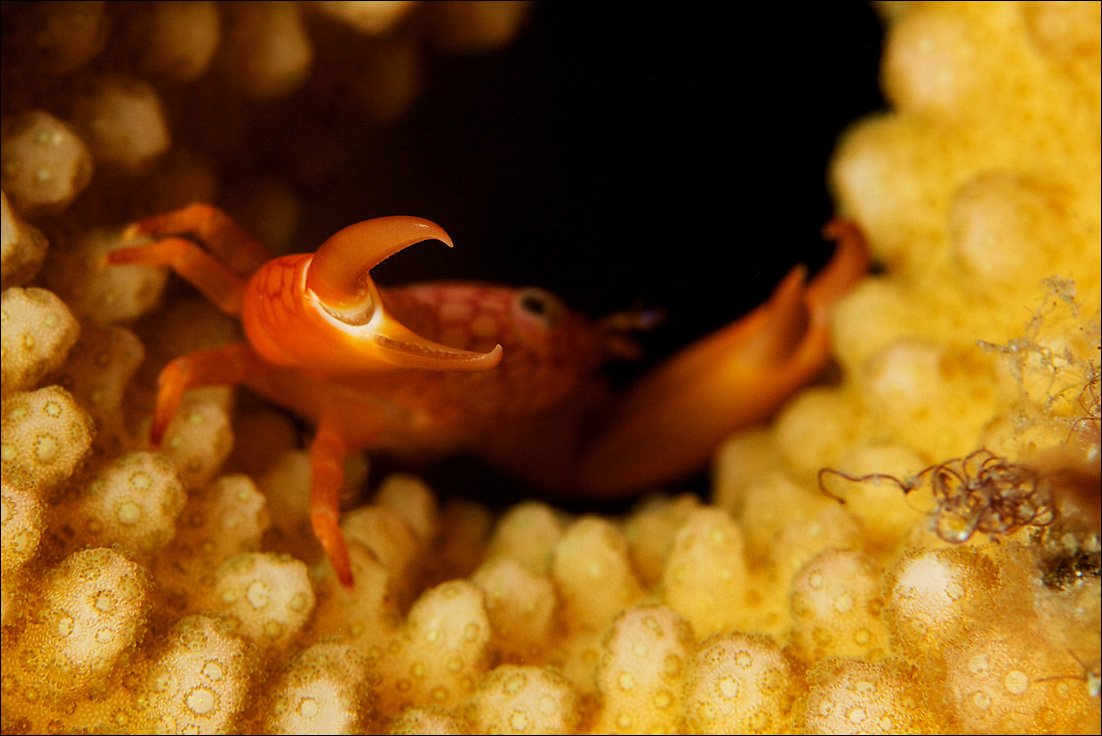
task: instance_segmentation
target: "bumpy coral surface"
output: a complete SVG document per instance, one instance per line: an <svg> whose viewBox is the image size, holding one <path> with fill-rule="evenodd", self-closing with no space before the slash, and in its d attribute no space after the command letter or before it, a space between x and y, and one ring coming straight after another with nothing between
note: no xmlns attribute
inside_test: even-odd
<svg viewBox="0 0 1102 736"><path fill-rule="evenodd" d="M325 92L347 96L366 117L393 118L416 94L420 45L466 50L506 44L525 14L524 3L5 3L3 151L2 725L4 732L695 733L1099 732L1099 582L1100 3L890 3L881 8L887 28L883 83L892 109L855 124L841 141L830 172L838 211L860 224L882 269L842 303L832 328L840 381L804 390L767 426L732 437L717 453L712 498L653 494L621 518L569 513L529 500L496 515L478 502L440 499L416 476L392 475L342 521L357 583L351 591L339 586L309 531L309 464L290 419L246 396L215 388L189 392L158 453L144 449L157 372L172 356L238 339L235 324L173 286L161 268L98 266L133 217L218 195L219 164L248 146L233 120L309 84L323 39L364 62L326 69ZM253 179L232 210L274 248L285 247L300 210L299 194L274 180ZM197 132L188 108L192 92L225 106L221 128ZM313 130L317 156L301 171L304 182L327 175L325 136ZM346 467L351 492L363 486L366 468L361 458Z"/></svg>

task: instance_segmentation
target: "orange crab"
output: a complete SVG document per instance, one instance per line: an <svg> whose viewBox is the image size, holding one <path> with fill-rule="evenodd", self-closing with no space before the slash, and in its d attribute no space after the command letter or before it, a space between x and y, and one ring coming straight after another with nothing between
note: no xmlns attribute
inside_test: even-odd
<svg viewBox="0 0 1102 736"><path fill-rule="evenodd" d="M839 242L833 261L808 284L803 266L791 270L767 302L739 321L691 345L618 398L609 395L598 371L610 358L630 354L633 344L627 334L638 326L629 312L589 322L545 290L448 281L380 290L368 274L377 263L412 244L433 239L452 245L448 234L436 224L416 217L386 217L364 221L337 232L315 252L269 259L264 249L218 208L195 203L180 210L142 220L126 230L126 240L154 239L110 252L108 264L157 264L171 267L228 314L241 316L247 341L178 357L162 369L150 440L157 447L186 390L197 386L242 384L317 424L311 447L311 524L342 584L352 586L351 564L338 520L343 458L364 448L416 455L476 451L507 470L552 486L610 496L668 481L702 466L725 435L769 417L789 395L818 372L828 359L828 316L832 305L867 271L867 250L856 226L836 219L823 232Z"/></svg>

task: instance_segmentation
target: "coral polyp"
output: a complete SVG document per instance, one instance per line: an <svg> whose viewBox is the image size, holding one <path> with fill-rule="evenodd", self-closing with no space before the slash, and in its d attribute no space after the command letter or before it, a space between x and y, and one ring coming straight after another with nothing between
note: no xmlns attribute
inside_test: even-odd
<svg viewBox="0 0 1102 736"><path fill-rule="evenodd" d="M435 94L429 80L457 55L524 43L523 28L542 19L527 3L3 3L2 244L2 732L653 733L1044 733L1099 732L1099 379L1102 3L882 3L886 111L855 122L840 139L827 172L838 218L855 223L878 267L835 304L817 332L834 367L758 424L722 438L704 498L672 481L612 515L579 501L569 511L539 499L484 503L495 481L475 467L470 488L443 490L431 476L387 471L386 460L354 453L341 465L340 522L355 587L341 586L311 530L309 428L257 394L211 386L184 391L157 450L148 445L161 370L179 357L241 341L240 326L157 265L102 266L131 222L196 201L213 202L282 254L303 229L327 227L337 188L354 196L360 220L390 211L401 177L380 162L420 134L400 113ZM441 141L417 139L417 156L453 166ZM512 217L527 189L486 211L488 221ZM368 173L348 165L358 145L381 161ZM794 309L786 323L798 334L815 311ZM419 197L438 184L413 177ZM529 293L526 308L555 310ZM538 224L555 232L560 211Z"/></svg>

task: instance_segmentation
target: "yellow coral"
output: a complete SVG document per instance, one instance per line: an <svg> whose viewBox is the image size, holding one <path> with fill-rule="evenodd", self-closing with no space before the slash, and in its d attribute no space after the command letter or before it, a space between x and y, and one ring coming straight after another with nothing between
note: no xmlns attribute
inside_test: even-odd
<svg viewBox="0 0 1102 736"><path fill-rule="evenodd" d="M3 144L0 159L0 181L17 210L27 215L56 212L64 210L90 182L93 167L91 155L84 141L73 130L71 126L44 111L33 110L13 116L6 116L0 123Z"/></svg>
<svg viewBox="0 0 1102 736"><path fill-rule="evenodd" d="M47 240L40 230L21 218L10 205L6 192L0 191L0 288L5 289L11 286L23 285L35 275L45 259L47 250Z"/></svg>
<svg viewBox="0 0 1102 736"><path fill-rule="evenodd" d="M78 338L80 327L63 302L52 293L43 289L13 287L3 291L0 303L0 324L2 328L0 351L2 358L2 392L5 396L12 392L34 388L50 373L60 366Z"/></svg>
<svg viewBox="0 0 1102 736"><path fill-rule="evenodd" d="M198 732L226 732L235 730L241 725L241 717L255 672L255 656L243 640L230 632L224 622L205 616L190 616L177 621L151 657L137 690L138 718L132 730L165 733Z"/></svg>
<svg viewBox="0 0 1102 736"><path fill-rule="evenodd" d="M304 564L288 556L259 552L244 552L227 559L215 570L211 587L203 592L200 606L226 620L237 634L255 645L266 655L274 656L292 644L312 614L315 604L315 595Z"/></svg>
<svg viewBox="0 0 1102 736"><path fill-rule="evenodd" d="M61 245L59 257L50 260L45 267L43 277L48 286L59 295L78 318L104 325L133 319L152 308L159 301L167 276L162 270L153 267L136 265L107 269L102 262L106 251L122 246L118 232L93 230L87 232L73 242Z"/></svg>
<svg viewBox="0 0 1102 736"><path fill-rule="evenodd" d="M27 580L23 570L24 566L35 557L45 526L45 516L44 505L31 489L11 486L4 480L2 487L2 496L0 500L2 515L2 543L0 549L2 556L2 576L0 582L0 624L7 626L11 615L26 593Z"/></svg>
<svg viewBox="0 0 1102 736"><path fill-rule="evenodd" d="M997 570L991 560L981 553L966 547L940 549L916 549L906 554L896 565L887 580L886 615L898 651L921 661L939 657L939 641L965 639L979 617L979 612L993 605L993 595L999 579Z"/></svg>
<svg viewBox="0 0 1102 736"><path fill-rule="evenodd" d="M414 3L407 0L387 0L383 2L335 2L323 0L314 4L318 10L345 23L363 33L370 34L379 34L387 30L413 9Z"/></svg>
<svg viewBox="0 0 1102 736"><path fill-rule="evenodd" d="M893 109L856 123L842 138L829 172L839 212L858 223L882 269L859 285L833 316L831 336L840 374L796 396L772 423L730 438L716 455L712 499L655 494L619 517L569 514L539 500L500 511L468 500L443 500L413 475L389 475L367 506L359 502L369 462L351 458L343 519L357 586L348 591L334 578L309 527L309 463L295 421L249 396L211 387L189 391L159 453L143 447L160 368L178 355L242 339L237 324L151 266L102 267L124 221L196 199L222 199L264 242L284 252L311 200L287 183L256 172L264 155L238 117L261 113L268 127L295 131L284 151L308 187L326 184L344 155L324 121L300 117L301 101L333 97L356 119L394 118L420 90L420 47L487 48L506 42L524 21L525 3L167 3L122 5L91 3L5 3L3 178L3 684L3 731L439 733L1097 731L1098 532L1088 501L1097 492L1100 137L1100 3L887 3L883 86ZM918 498L934 484L962 482L968 455L981 446L1019 468L1035 462L1054 511L1048 527L992 524L952 544L935 534L939 508ZM987 502L1005 490L998 483L969 490Z"/></svg>
<svg viewBox="0 0 1102 736"><path fill-rule="evenodd" d="M828 656L876 659L888 653L888 631L881 617L880 572L862 553L833 548L823 551L802 568L793 579L791 598L792 620L792 643L802 658L813 661Z"/></svg>
<svg viewBox="0 0 1102 736"><path fill-rule="evenodd" d="M674 733L678 731L682 704L683 678L694 640L692 626L671 609L663 606L645 605L628 609L611 624L602 647L602 656L597 673L600 706L595 723L596 730L603 733Z"/></svg>
<svg viewBox="0 0 1102 736"><path fill-rule="evenodd" d="M491 557L471 575L470 580L481 589L485 597L486 610L492 627L498 655L506 662L524 663L538 660L546 641L553 635L558 610L554 585L547 577L530 572L513 559L502 557Z"/></svg>
<svg viewBox="0 0 1102 736"><path fill-rule="evenodd" d="M217 402L199 399L185 401L165 432L163 450L172 460L180 472L182 478L188 487L202 487L213 479L232 450L233 437L228 414L225 408Z"/></svg>
<svg viewBox="0 0 1102 736"><path fill-rule="evenodd" d="M185 489L172 463L160 453L132 452L117 457L101 465L79 490L68 495L52 508L50 525L72 548L91 547L112 547L125 551L135 559L147 564L169 543L176 531L178 517L185 504Z"/></svg>
<svg viewBox="0 0 1102 736"><path fill-rule="evenodd" d="M196 581L207 587L213 583L215 570L222 562L236 554L258 550L269 522L265 499L248 476L232 475L221 477L209 485L190 491L178 526L168 549L157 558L157 581L169 589L178 587L181 594Z"/></svg>
<svg viewBox="0 0 1102 736"><path fill-rule="evenodd" d="M390 721L388 731L393 734L426 734L455 735L471 733L471 728L464 719L437 708L429 707L407 709L399 716Z"/></svg>
<svg viewBox="0 0 1102 736"><path fill-rule="evenodd" d="M17 392L3 398L2 409L2 452L0 456L5 482L20 488L31 489L44 500L51 501L56 498L59 487L68 479L90 451L93 428L92 419L74 401L68 392L57 386L50 386L31 392Z"/></svg>
<svg viewBox="0 0 1102 736"><path fill-rule="evenodd" d="M302 84L309 72L313 57L313 45L303 25L300 9L297 4L268 2L239 5L229 8L226 36L221 54L224 67L233 83L245 94L260 99L284 96Z"/></svg>
<svg viewBox="0 0 1102 736"><path fill-rule="evenodd" d="M1082 684L1064 679L1052 680L1049 673L1058 671L1066 654L1047 646L1040 631L1019 621L1011 624L997 623L974 632L973 637L950 650L946 664L948 699L964 729L981 732L1003 728L1019 731L1035 728L1047 732L1083 732L1092 730L1097 722L1097 705Z"/></svg>
<svg viewBox="0 0 1102 736"><path fill-rule="evenodd" d="M563 677L553 671L514 665L501 665L487 675L471 698L466 710L467 719L475 732L522 734L568 734L576 731L581 719L577 694Z"/></svg>
<svg viewBox="0 0 1102 736"><path fill-rule="evenodd" d="M118 553L105 549L92 549L74 553L50 571L42 583L41 602L14 644L5 653L5 699L11 696L31 707L40 702L48 709L59 706L58 699L71 698L108 687L110 677L129 660L129 654L141 640L146 618L150 583L144 570Z"/></svg>
<svg viewBox="0 0 1102 736"><path fill-rule="evenodd" d="M55 374L57 382L68 389L79 404L88 410L96 425L94 444L97 450L114 453L133 445L132 433L124 411L124 396L128 384L144 358L145 350L139 339L128 329L112 325L104 328L91 324L83 324L80 336L64 364Z"/></svg>
<svg viewBox="0 0 1102 736"><path fill-rule="evenodd" d="M686 676L684 722L690 733L783 733L795 730L797 713L796 704L803 689L802 674L792 661L767 637L734 633L714 637L703 642L689 663Z"/></svg>
<svg viewBox="0 0 1102 736"><path fill-rule="evenodd" d="M3 526L2 543L2 568L6 580L8 574L14 573L34 557L43 529L43 505L30 489L14 487L4 483L3 490L2 522Z"/></svg>
<svg viewBox="0 0 1102 736"><path fill-rule="evenodd" d="M643 592L632 568L625 539L620 531L611 523L602 519L587 516L579 519L569 526L554 548L550 574L558 589L562 602L565 618L573 628L584 630L602 630L616 614L639 599Z"/></svg>
<svg viewBox="0 0 1102 736"><path fill-rule="evenodd" d="M221 17L214 3L201 0L188 2L164 2L136 8L126 30L128 37L135 40L141 55L140 63L143 71L153 76L164 76L180 82L189 82L198 79L208 68L218 48L222 27Z"/></svg>
<svg viewBox="0 0 1102 736"><path fill-rule="evenodd" d="M420 597L411 610L404 626L386 650L386 656L376 663L383 682L378 686L380 710L384 716L392 717L417 703L446 708L458 706L471 695L488 670L491 629L481 593L475 586L465 581L450 581L428 591Z"/></svg>
<svg viewBox="0 0 1102 736"><path fill-rule="evenodd" d="M547 504L529 501L518 504L507 511L498 522L488 543L487 554L513 558L533 573L545 574L549 571L553 551L563 534L563 523L559 515Z"/></svg>
<svg viewBox="0 0 1102 736"><path fill-rule="evenodd" d="M265 733L321 733L336 734L365 732L372 721L373 709L370 673L366 659L355 649L346 645L320 643L307 648L296 657L278 677L272 689L257 709L260 717L258 730Z"/></svg>
<svg viewBox="0 0 1102 736"><path fill-rule="evenodd" d="M24 14L15 15L12 19L13 26L18 29L13 35L17 40L19 50L29 55L31 64L51 75L59 75L74 71L95 57L102 49L107 38L110 21L106 14L104 2L90 2L74 4L61 2L49 2L33 8Z"/></svg>
<svg viewBox="0 0 1102 736"><path fill-rule="evenodd" d="M87 142L95 160L105 164L136 170L141 170L167 151L171 144L169 131L160 97L152 86L142 80L109 76L94 78L81 91L73 102L72 117L73 123Z"/></svg>
<svg viewBox="0 0 1102 736"><path fill-rule="evenodd" d="M926 733L953 732L956 723L940 710L936 701L929 702L922 692L922 680L919 674L899 661L887 660L868 662L858 660L832 659L819 663L808 674L809 687L806 724L815 733L860 734Z"/></svg>
<svg viewBox="0 0 1102 736"><path fill-rule="evenodd" d="M698 496L686 493L672 498L656 495L642 500L631 515L624 520L624 535L628 542L634 567L644 585L650 588L661 580L665 562L679 530L691 513L701 505Z"/></svg>
<svg viewBox="0 0 1102 736"><path fill-rule="evenodd" d="M744 557L742 533L729 515L718 509L696 509L690 513L678 532L665 563L662 585L665 599L671 607L685 618L698 636L703 637L731 628L738 622L746 601L747 574Z"/></svg>

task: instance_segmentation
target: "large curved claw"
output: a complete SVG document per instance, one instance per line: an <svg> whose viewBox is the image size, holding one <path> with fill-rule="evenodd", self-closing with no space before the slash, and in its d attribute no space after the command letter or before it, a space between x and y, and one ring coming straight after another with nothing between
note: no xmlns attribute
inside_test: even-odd
<svg viewBox="0 0 1102 736"><path fill-rule="evenodd" d="M451 237L437 224L418 217L393 216L372 219L344 228L326 241L314 255L306 273L305 284L306 294L331 319L334 327L346 333L356 348L348 354L357 353L363 358L394 367L454 371L477 371L495 367L503 356L500 345L485 353L463 350L436 342L409 329L387 310L376 286L369 275L371 269L390 256L414 244L427 240L439 240L452 247Z"/></svg>
<svg viewBox="0 0 1102 736"><path fill-rule="evenodd" d="M251 345L271 364L314 371L326 376L347 378L392 368L413 368L446 371L477 371L492 368L500 362L503 350L498 346L486 353L470 351L438 343L407 328L388 308L368 272L378 263L406 247L425 240L438 239L451 246L451 239L443 229L427 220L413 217L385 217L362 222L341 230L325 242L316 253L285 256L269 262L249 280L243 302L243 322Z"/></svg>
<svg viewBox="0 0 1102 736"><path fill-rule="evenodd" d="M306 277L306 288L315 294L328 308L337 312L354 312L373 286L369 276L370 270L390 256L414 244L427 240L438 240L453 248L452 239L442 227L426 219L409 216L390 216L371 219L346 227L328 238L315 253Z"/></svg>

